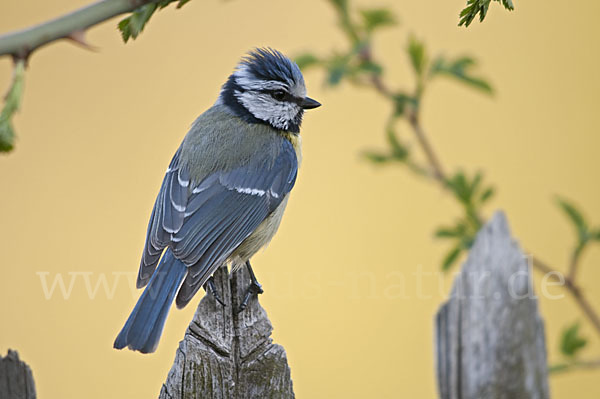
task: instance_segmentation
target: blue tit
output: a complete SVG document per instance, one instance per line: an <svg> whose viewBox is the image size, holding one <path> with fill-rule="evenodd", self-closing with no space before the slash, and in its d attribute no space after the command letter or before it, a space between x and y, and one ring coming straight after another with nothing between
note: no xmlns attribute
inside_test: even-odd
<svg viewBox="0 0 600 399"><path fill-rule="evenodd" d="M320 103L308 97L303 77L297 65L278 51L269 48L255 50L242 59L225 83L215 104L196 119L174 156L167 170L151 214L137 281L137 288L146 287L114 343L116 349L128 348L144 353L155 352L169 311L174 298L178 308L183 308L201 287L205 286L217 268L230 262L234 270L243 265L250 267L249 259L271 240L278 228L296 178L301 158L301 140L299 133L304 110L320 107ZM251 271L255 294L262 291Z"/></svg>

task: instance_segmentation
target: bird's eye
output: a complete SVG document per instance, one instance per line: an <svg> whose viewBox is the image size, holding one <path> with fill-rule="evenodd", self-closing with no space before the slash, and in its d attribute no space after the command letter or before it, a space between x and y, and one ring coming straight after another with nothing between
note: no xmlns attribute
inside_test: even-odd
<svg viewBox="0 0 600 399"><path fill-rule="evenodd" d="M282 90L276 90L271 93L271 94L273 98L279 101L280 101L284 100L285 96L286 93Z"/></svg>

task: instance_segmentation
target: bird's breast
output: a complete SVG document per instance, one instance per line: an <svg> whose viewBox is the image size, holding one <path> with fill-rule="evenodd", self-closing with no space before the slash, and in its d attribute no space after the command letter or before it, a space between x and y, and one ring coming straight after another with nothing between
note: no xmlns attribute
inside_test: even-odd
<svg viewBox="0 0 600 399"><path fill-rule="evenodd" d="M299 134L287 133L286 135L286 139L288 139L292 145L295 151L297 159L298 165L299 166L300 166L302 159L302 154L301 149L302 139L300 135Z"/></svg>
<svg viewBox="0 0 600 399"><path fill-rule="evenodd" d="M258 226L254 232L247 237L236 249L232 254L230 259L234 265L234 267L243 265L243 264L262 248L269 243L277 231L281 222L289 197L289 193L274 211Z"/></svg>

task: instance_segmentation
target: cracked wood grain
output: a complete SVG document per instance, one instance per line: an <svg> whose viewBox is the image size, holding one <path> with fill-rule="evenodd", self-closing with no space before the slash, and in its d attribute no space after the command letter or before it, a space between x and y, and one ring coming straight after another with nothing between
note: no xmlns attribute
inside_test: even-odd
<svg viewBox="0 0 600 399"><path fill-rule="evenodd" d="M265 311L256 298L252 299L245 311L238 314L234 311L239 305L250 282L247 271L244 267L230 277L225 267L218 269L214 276L215 284L227 306L224 307L217 303L211 295L207 295L201 300L194 317L177 349L174 363L160 392L160 399L183 398L240 399L263 398L282 399L295 398L285 350L282 346L273 343L271 338L272 326Z"/></svg>
<svg viewBox="0 0 600 399"><path fill-rule="evenodd" d="M538 310L537 298L534 294L528 260L510 234L508 224L503 213L498 212L480 232L459 275L455 279L450 298L439 310L436 318L437 368L438 386L441 399L549 399L549 393L544 324Z"/></svg>
<svg viewBox="0 0 600 399"><path fill-rule="evenodd" d="M17 352L9 349L6 357L0 356L0 399L36 399L36 390L31 369L26 363L20 360Z"/></svg>

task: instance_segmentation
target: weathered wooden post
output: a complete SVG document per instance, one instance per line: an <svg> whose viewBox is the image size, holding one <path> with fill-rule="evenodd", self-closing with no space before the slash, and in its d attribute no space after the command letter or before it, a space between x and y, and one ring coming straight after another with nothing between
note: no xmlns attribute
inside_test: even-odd
<svg viewBox="0 0 600 399"><path fill-rule="evenodd" d="M250 281L246 268L236 272L230 278L226 268L222 267L215 274L215 284L225 303L225 307L217 303L211 295L207 295L202 299L177 351L174 363L160 392L160 399L182 398L239 399L263 398L282 399L294 398L292 382L284 348L271 342L272 326L265 311L254 297L242 313L236 312L243 298Z"/></svg>
<svg viewBox="0 0 600 399"><path fill-rule="evenodd" d="M511 236L504 213L497 212L492 219L479 233L467 259L454 283L450 299L438 310L436 322L437 360L437 380L441 399L548 399L549 395L544 327L533 291L531 271L527 259Z"/></svg>
<svg viewBox="0 0 600 399"><path fill-rule="evenodd" d="M20 360L17 352L9 349L6 357L0 356L0 399L36 399L36 390L31 369L26 363Z"/></svg>

